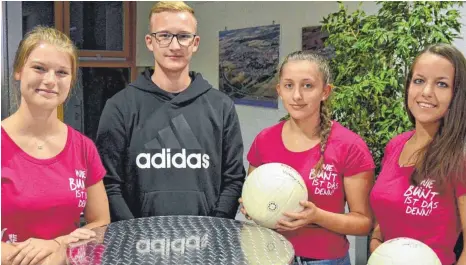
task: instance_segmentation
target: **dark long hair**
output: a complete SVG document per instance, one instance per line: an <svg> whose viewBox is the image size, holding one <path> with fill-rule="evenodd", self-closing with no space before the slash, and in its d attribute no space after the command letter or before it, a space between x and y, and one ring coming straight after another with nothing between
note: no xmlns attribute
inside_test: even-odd
<svg viewBox="0 0 466 265"><path fill-rule="evenodd" d="M439 129L430 144L419 150L414 172L411 177L411 183L417 185L423 180L427 178L434 180L442 189L446 183L466 183L465 170L465 164L466 116L466 60L464 56L458 49L451 45L447 44L436 44L428 47L417 56L408 74L405 84L405 106L407 110L409 118L414 125L415 120L408 107L408 92L411 81L412 81L413 71L419 57L426 53L434 54L442 57L446 59L453 65L455 70L453 90L453 96L450 103L449 109L441 120Z"/></svg>

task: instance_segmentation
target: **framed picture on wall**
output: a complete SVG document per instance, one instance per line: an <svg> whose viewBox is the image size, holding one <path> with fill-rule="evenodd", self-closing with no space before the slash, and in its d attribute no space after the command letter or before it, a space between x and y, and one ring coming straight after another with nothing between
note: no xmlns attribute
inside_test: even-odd
<svg viewBox="0 0 466 265"><path fill-rule="evenodd" d="M272 108L278 108L276 85L277 80L276 78L279 61L280 25L276 24L272 25L239 29L219 31L219 89L224 92L232 98L236 104L239 104Z"/></svg>
<svg viewBox="0 0 466 265"><path fill-rule="evenodd" d="M325 47L325 42L328 38L329 34L322 29L322 26L309 26L302 28L302 51L306 51L310 50L318 52L323 55L329 59L333 58L335 53L334 49L331 47Z"/></svg>

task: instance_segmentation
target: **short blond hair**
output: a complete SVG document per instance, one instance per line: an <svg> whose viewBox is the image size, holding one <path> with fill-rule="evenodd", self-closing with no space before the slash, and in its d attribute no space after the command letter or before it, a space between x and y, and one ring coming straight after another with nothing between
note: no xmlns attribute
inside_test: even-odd
<svg viewBox="0 0 466 265"><path fill-rule="evenodd" d="M189 6L182 1L160 1L152 6L149 16L149 20L150 20L153 14L164 12L188 12L194 15L194 10Z"/></svg>

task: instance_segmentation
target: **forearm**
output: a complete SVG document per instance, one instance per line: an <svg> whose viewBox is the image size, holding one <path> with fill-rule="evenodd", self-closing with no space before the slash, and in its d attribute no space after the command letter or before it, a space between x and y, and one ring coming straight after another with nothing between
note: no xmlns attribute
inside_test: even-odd
<svg viewBox="0 0 466 265"><path fill-rule="evenodd" d="M217 217L223 217L234 218L236 214L239 204L238 200L241 196L242 189L244 182L246 174L245 170L242 164L236 163L234 167L230 167L223 175L223 182L222 189L219 196L213 215Z"/></svg>
<svg viewBox="0 0 466 265"><path fill-rule="evenodd" d="M217 206L214 210L213 216L220 217L234 218L236 214L239 204L238 199L240 198L241 192L242 182L233 185L225 188L221 193L217 202Z"/></svg>
<svg viewBox="0 0 466 265"><path fill-rule="evenodd" d="M88 188L88 202L84 210L84 215L86 222L85 228L90 229L106 225L110 223L109 202L107 194L103 181L99 181Z"/></svg>
<svg viewBox="0 0 466 265"><path fill-rule="evenodd" d="M128 157L128 153L127 148L129 139L127 133L126 126L127 122L125 118L124 114L128 112L125 107L125 102L120 101L120 99L112 98L107 101L103 110L97 131L95 143L100 155L103 164L107 173L103 180L109 203L111 221L117 221L130 219L134 218L123 196L122 191L125 184L127 173L125 170Z"/></svg>
<svg viewBox="0 0 466 265"><path fill-rule="evenodd" d="M110 216L109 222L112 222L124 220L134 219L133 213L131 211L123 195L122 190L122 184L114 179L107 176L104 179L105 188L108 200ZM101 222L95 225L97 226L106 225L100 223L104 222L105 224L105 220L100 220ZM94 221L88 222L90 223Z"/></svg>
<svg viewBox="0 0 466 265"><path fill-rule="evenodd" d="M369 244L369 252L372 253L384 242L384 238L382 233L380 229L380 226L376 223L373 231L370 237Z"/></svg>
<svg viewBox="0 0 466 265"><path fill-rule="evenodd" d="M380 229L380 227L377 222L375 225L375 227L371 235L371 239L373 239L383 242L384 240L382 233Z"/></svg>
<svg viewBox="0 0 466 265"><path fill-rule="evenodd" d="M113 187L108 187L110 186L109 184L106 188L109 202L109 207L111 219L112 222L124 220L134 219L135 218L121 192L121 190L118 186L117 188Z"/></svg>
<svg viewBox="0 0 466 265"><path fill-rule="evenodd" d="M361 236L368 235L370 231L371 227L371 220L370 218L359 213L352 212L344 214L334 213L319 209L318 217L314 223L329 230L339 234Z"/></svg>
<svg viewBox="0 0 466 265"><path fill-rule="evenodd" d="M219 199L219 204L220 206L215 208L212 214L212 216L216 217L227 218L231 219L235 218L236 213L239 205L238 203L235 203L231 200L226 201L224 196L221 202Z"/></svg>
<svg viewBox="0 0 466 265"><path fill-rule="evenodd" d="M219 198L217 202L215 212L225 215L230 218L234 218L236 214L239 205L238 200L241 196L242 188L246 175L243 163L243 152L244 150L239 120L236 112L234 103L233 102L227 107L228 109L225 113L224 119L223 138L221 163L222 173L222 184Z"/></svg>
<svg viewBox="0 0 466 265"><path fill-rule="evenodd" d="M103 225L107 225L111 222L110 221L105 219L100 219L102 220L96 219L98 220L94 220L86 224L83 228L92 229L98 227L105 226Z"/></svg>
<svg viewBox="0 0 466 265"><path fill-rule="evenodd" d="M10 263L12 262L7 260L7 259L16 249L16 247L10 244L3 242L1 242L1 264L8 265L12 264Z"/></svg>

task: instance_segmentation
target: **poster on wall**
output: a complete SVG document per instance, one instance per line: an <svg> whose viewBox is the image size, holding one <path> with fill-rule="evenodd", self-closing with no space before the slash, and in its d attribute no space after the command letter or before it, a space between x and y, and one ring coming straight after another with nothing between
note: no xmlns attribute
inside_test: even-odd
<svg viewBox="0 0 466 265"><path fill-rule="evenodd" d="M231 97L236 104L266 107L269 108L278 108L276 87L277 81L276 77L279 60L280 26L279 24L272 25L221 31L219 33L219 89Z"/></svg>
<svg viewBox="0 0 466 265"><path fill-rule="evenodd" d="M325 47L324 44L327 39L328 39L329 35L328 33L322 30L322 26L311 26L307 27L302 27L302 50L305 51L311 50L319 53L329 59L333 58L335 53L334 49L331 47Z"/></svg>

